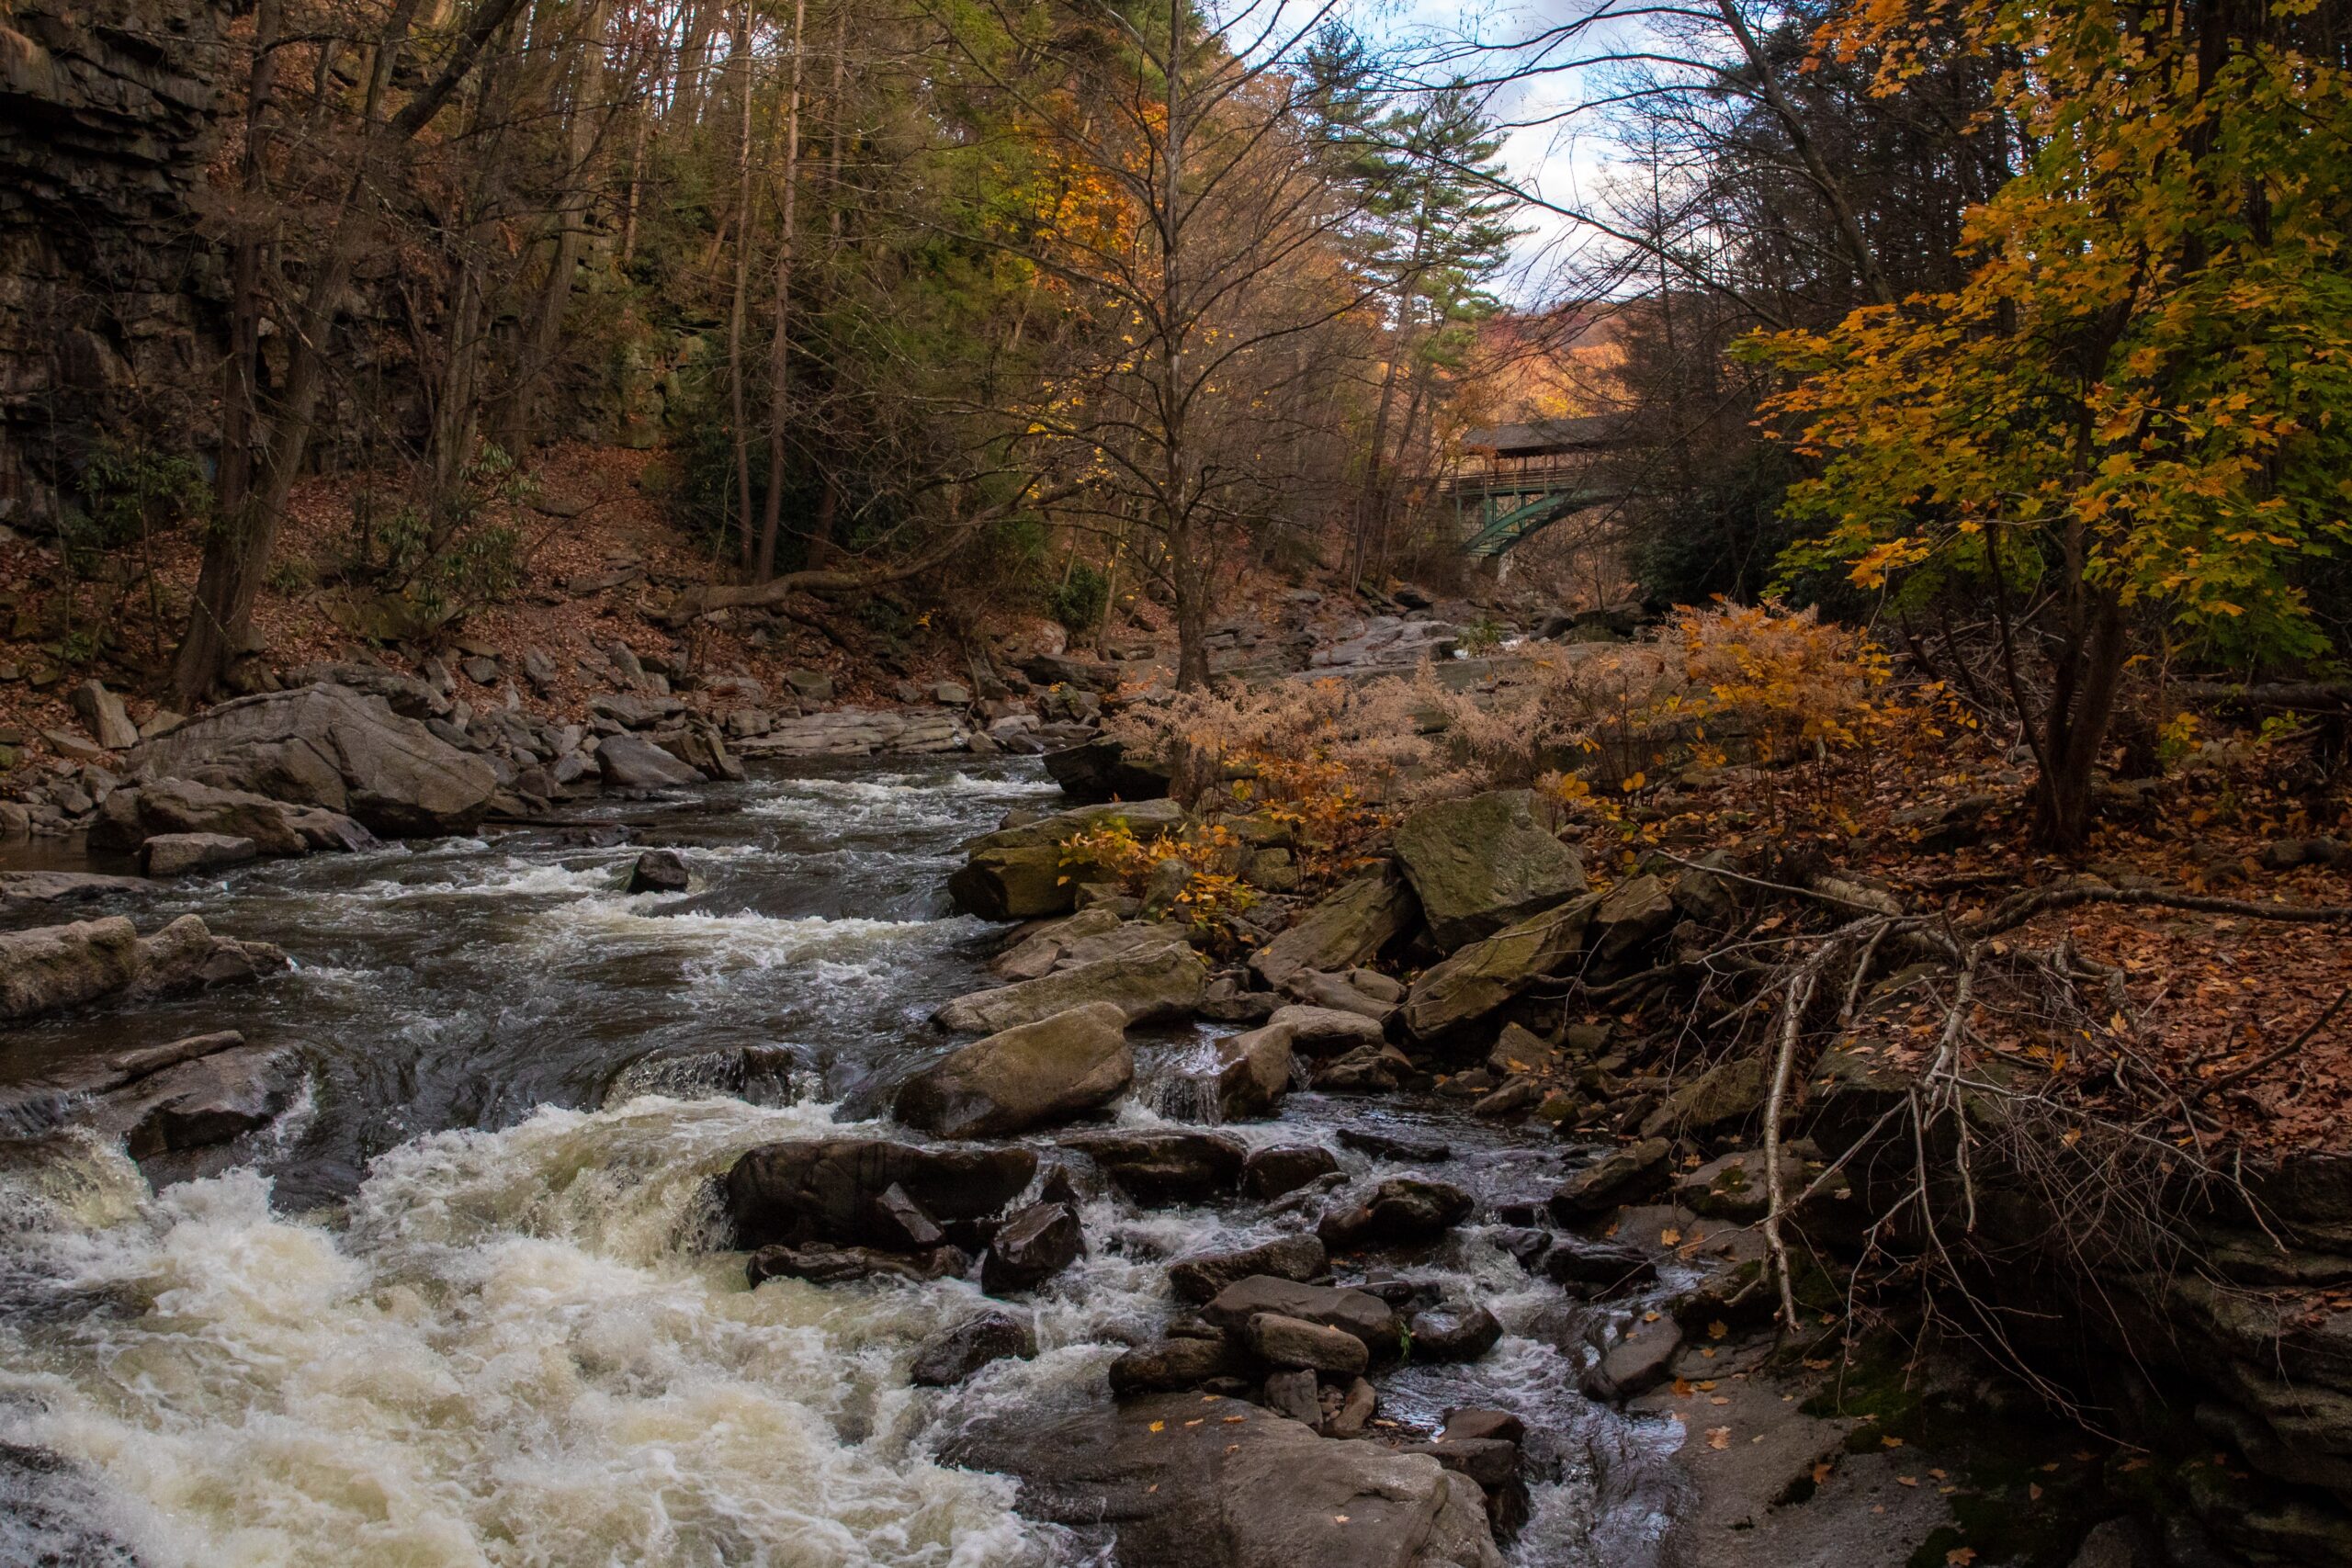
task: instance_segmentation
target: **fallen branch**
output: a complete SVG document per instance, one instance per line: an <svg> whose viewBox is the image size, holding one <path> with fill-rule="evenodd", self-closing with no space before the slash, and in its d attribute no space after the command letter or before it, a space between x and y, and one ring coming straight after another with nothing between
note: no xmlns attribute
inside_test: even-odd
<svg viewBox="0 0 2352 1568"><path fill-rule="evenodd" d="M2327 1025L2352 998L2352 986L2347 986L2311 1025L2291 1042L2239 1068L2204 1084L2186 1098L2190 1101L2200 1100L2232 1086L2297 1053Z"/></svg>
<svg viewBox="0 0 2352 1568"><path fill-rule="evenodd" d="M1977 924L1964 929L1963 935L1974 942L2014 929L2046 912L2090 904L2175 908L2244 918L2295 923L2352 923L2352 907L2274 904L2149 890L2088 886L2068 886L2036 890L2007 900Z"/></svg>

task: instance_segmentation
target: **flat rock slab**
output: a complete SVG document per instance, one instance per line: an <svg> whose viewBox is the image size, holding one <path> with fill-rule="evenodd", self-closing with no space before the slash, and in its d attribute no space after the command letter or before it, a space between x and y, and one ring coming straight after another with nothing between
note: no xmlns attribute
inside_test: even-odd
<svg viewBox="0 0 2352 1568"><path fill-rule="evenodd" d="M1114 1543L1116 1562L1140 1568L1500 1568L1477 1487L1425 1455L1401 1455L1371 1443L1327 1439L1300 1423L1241 1402L1176 1393L1146 1396L1114 1407L989 1422L957 1440L947 1455L951 1462L1011 1472L1021 1480L1021 1513Z"/></svg>
<svg viewBox="0 0 2352 1568"><path fill-rule="evenodd" d="M0 874L0 904L64 902L121 895L146 895L156 890L143 878L56 871L33 871Z"/></svg>

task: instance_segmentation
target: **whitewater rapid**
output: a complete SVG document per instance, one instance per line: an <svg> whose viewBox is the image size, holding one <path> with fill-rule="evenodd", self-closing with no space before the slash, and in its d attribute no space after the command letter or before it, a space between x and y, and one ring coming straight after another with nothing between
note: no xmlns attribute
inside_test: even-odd
<svg viewBox="0 0 2352 1568"><path fill-rule="evenodd" d="M683 847L698 882L684 898L619 892L638 847L558 835L466 840L276 867L169 896L227 931L281 942L303 965L260 999L225 995L130 1018L74 1022L0 1048L54 1051L127 1026L161 1039L210 1026L302 1041L314 1070L303 1107L221 1172L155 1190L119 1150L79 1136L0 1149L0 1442L62 1460L52 1472L0 1461L0 1561L133 1562L157 1568L641 1564L1044 1568L1101 1561L1095 1545L1021 1519L1014 1481L936 1463L955 1434L987 1416L1076 1408L1102 1399L1105 1365L1168 1317L1167 1258L1274 1234L1252 1206L1141 1211L1096 1184L1080 1206L1091 1254L1034 1300L1040 1352L940 1392L908 1385L915 1348L986 1303L970 1282L747 1285L718 1227L712 1181L745 1149L774 1140L893 1133L871 1090L944 1043L924 1021L936 1000L980 983L990 932L946 909L938 889L959 840L1050 794L1036 775L1010 768L762 780L632 825ZM1581 1359L1559 1295L1473 1231L1455 1238L1434 1266L1493 1308L1509 1332L1476 1367L1411 1367L1383 1382L1384 1415L1433 1421L1453 1404L1500 1403L1532 1414L1535 1517L1510 1555L1524 1566L1616 1562L1609 1531L1647 1540L1661 1521L1609 1515L1586 1452L1625 1435L1574 1392ZM1556 1160L1457 1123L1437 1131L1494 1141L1440 1170L1495 1201L1542 1192ZM752 1045L790 1053L789 1104L691 1097L701 1063ZM1138 1040L1143 1074L1118 1120L1150 1126L1173 1106L1196 1033ZM1320 1140L1370 1113L1413 1133L1415 1113L1297 1095L1282 1122L1229 1129L1251 1141Z"/></svg>

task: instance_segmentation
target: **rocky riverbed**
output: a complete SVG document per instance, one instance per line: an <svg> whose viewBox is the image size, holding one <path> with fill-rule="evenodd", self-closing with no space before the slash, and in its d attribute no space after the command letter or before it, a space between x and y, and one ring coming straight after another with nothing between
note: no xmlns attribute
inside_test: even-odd
<svg viewBox="0 0 2352 1568"><path fill-rule="evenodd" d="M1059 844L1112 815L1143 836L1183 828L1166 802L1077 808L1035 761L961 757L814 764L576 801L558 818L414 838L416 801L472 789L468 760L302 746L252 718L214 784L151 769L104 811L115 859L20 869L0 914L7 1013L0 1074L0 1557L96 1562L1645 1564L2222 1562L2194 1530L2162 1549L2129 1506L2134 1453L2055 1427L1966 1367L1778 1348L1759 1236L1758 1066L1666 1077L1607 1019L1562 1016L1556 977L1606 988L1741 897L1728 869L1665 868L1589 892L1582 865L1509 793L1432 807L1398 831L1396 860L1307 907L1238 964L1156 909L1060 871ZM1866 1201L1802 1140L1788 1156L1822 1186L1800 1215L1826 1245ZM2234 1517L2295 1552L2334 1527L2255 1489ZM1851 1063L1812 1116L1822 1136L1898 1089ZM153 878L154 845L210 831L256 852ZM2287 1419L2250 1372L2214 1419ZM2274 1213L2324 1231L2309 1173ZM1099 755L1058 767L1085 791L1124 764ZM1829 1342L1840 1303L1806 1288Z"/></svg>

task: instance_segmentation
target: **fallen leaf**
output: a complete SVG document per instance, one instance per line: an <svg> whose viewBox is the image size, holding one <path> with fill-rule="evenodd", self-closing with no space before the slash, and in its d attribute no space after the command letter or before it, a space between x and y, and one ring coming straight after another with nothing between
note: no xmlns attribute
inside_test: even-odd
<svg viewBox="0 0 2352 1568"><path fill-rule="evenodd" d="M1974 1549L1963 1546L1951 1550L1946 1553L1945 1562L1953 1568L1967 1568L1976 1561L1977 1554Z"/></svg>
<svg viewBox="0 0 2352 1568"><path fill-rule="evenodd" d="M1165 1420L1155 1420L1149 1423L1148 1431L1155 1434L1164 1431L1165 1427Z"/></svg>
<svg viewBox="0 0 2352 1568"><path fill-rule="evenodd" d="M1896 1449L1905 1445L1905 1439L1895 1436L1883 1436L1881 1439L1883 1446L1888 1449Z"/></svg>
<svg viewBox="0 0 2352 1568"><path fill-rule="evenodd" d="M1708 1324L1707 1334L1711 1339L1721 1340L1727 1337L1730 1330L1727 1323L1717 1319Z"/></svg>
<svg viewBox="0 0 2352 1568"><path fill-rule="evenodd" d="M1719 1450L1727 1449L1731 1431L1728 1427L1719 1427L1708 1429L1706 1435L1709 1448Z"/></svg>
<svg viewBox="0 0 2352 1568"><path fill-rule="evenodd" d="M1668 1226L1660 1232L1660 1241L1663 1246L1672 1247L1679 1245L1682 1238L1679 1229Z"/></svg>
<svg viewBox="0 0 2352 1568"><path fill-rule="evenodd" d="M1895 1478L1898 1483L1906 1487L1916 1488L1918 1484L1917 1476L1907 1475L1900 1475Z"/></svg>
<svg viewBox="0 0 2352 1568"><path fill-rule="evenodd" d="M1345 1525L1350 1522L1351 1516L1343 1514L1333 1515L1333 1523Z"/></svg>
<svg viewBox="0 0 2352 1568"><path fill-rule="evenodd" d="M1815 1462L1812 1469L1812 1480L1817 1485L1826 1483L1833 1472L1834 1466L1831 1461L1824 1461Z"/></svg>
<svg viewBox="0 0 2352 1568"><path fill-rule="evenodd" d="M2039 1501L2043 1494L2043 1488L2037 1483L2029 1483L2029 1498L2032 1501Z"/></svg>

